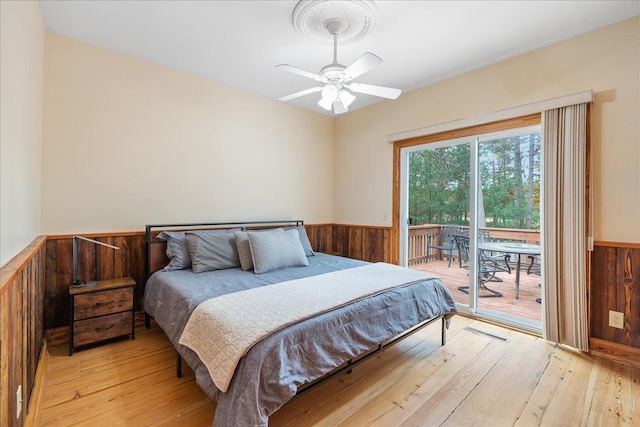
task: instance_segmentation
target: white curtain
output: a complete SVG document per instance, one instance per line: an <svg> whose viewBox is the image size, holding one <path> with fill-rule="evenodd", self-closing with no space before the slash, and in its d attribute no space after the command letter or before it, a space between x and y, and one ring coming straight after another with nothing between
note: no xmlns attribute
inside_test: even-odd
<svg viewBox="0 0 640 427"><path fill-rule="evenodd" d="M543 194L543 263L545 320L543 329L545 339L588 352L587 283L587 233L591 231L587 216L588 142L588 103L544 111L542 119L544 196Z"/></svg>

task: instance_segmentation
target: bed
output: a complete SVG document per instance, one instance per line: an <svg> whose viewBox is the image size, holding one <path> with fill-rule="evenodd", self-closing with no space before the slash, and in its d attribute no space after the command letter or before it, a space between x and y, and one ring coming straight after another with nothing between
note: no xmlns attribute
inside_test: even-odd
<svg viewBox="0 0 640 427"><path fill-rule="evenodd" d="M373 264L347 258L312 252L302 220L240 223L151 225L146 228L147 255L145 271L147 275L143 305L147 327L152 316L178 351L177 368L179 376L182 360L194 370L197 383L208 396L217 401L214 426L268 425L268 417L297 394L331 375L350 369L366 357L427 324L441 321L443 346L449 320L457 311L455 303L445 285L435 276L381 263ZM384 281L388 270L393 277L410 272L404 283L399 282L389 289L376 288L356 298L346 297L337 306L285 320L274 329L259 335L255 342L248 341L236 364L230 367L232 375L225 384L214 373L210 359L220 354L204 356L201 349L195 348L203 337L214 336L207 323L194 324L194 319L207 304L235 298L243 301L270 301L269 313L296 311L300 305L292 294L292 289L303 289L302 284L322 287L331 283L341 294L376 281ZM205 271L197 264L193 249L194 263L191 268L163 271L174 259L166 256L168 242L157 237L167 230L186 232L191 240L196 233L188 230L211 230L223 233L245 233L256 240L251 240L255 263L252 269L244 270L245 266ZM258 255L261 242L276 235L275 230L287 230L276 237L298 235L307 265L278 268L257 273L261 267ZM230 322L236 324L241 319L260 317L265 311L257 307L252 315L247 302L247 310ZM277 308L277 292L284 293L283 301L290 301ZM189 342L189 331L202 334ZM268 229L265 233L257 233L259 228ZM224 340L215 339L218 346Z"/></svg>

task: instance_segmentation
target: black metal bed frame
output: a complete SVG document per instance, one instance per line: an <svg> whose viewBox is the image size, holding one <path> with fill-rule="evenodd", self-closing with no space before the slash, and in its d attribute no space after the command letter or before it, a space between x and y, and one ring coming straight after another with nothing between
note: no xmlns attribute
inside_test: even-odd
<svg viewBox="0 0 640 427"><path fill-rule="evenodd" d="M220 229L237 227L248 228L263 226L294 225L304 225L304 220L283 220L281 221L252 221L248 222L202 223L147 225L145 236L146 248L145 271L145 284L151 274L151 245L165 243L161 240L155 241L152 238L152 230L159 229L181 231L203 227L206 229ZM443 347L446 343L446 319L444 314L424 321L388 340L380 344L366 353L354 359L350 359L341 366L321 377L303 386L297 391L297 395L303 392L305 392L345 371L350 374L353 368L381 351L411 335L438 320L441 320L441 344ZM182 378L182 358L176 350L177 355L176 364L176 377ZM150 315L144 312L146 329L150 329Z"/></svg>

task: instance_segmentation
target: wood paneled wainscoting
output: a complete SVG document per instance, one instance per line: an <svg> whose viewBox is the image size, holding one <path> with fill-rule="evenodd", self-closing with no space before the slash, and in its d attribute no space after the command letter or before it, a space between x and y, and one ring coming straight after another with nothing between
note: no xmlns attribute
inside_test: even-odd
<svg viewBox="0 0 640 427"><path fill-rule="evenodd" d="M144 232L82 234L86 237L121 248L117 250L78 240L78 263L80 280L100 280L123 277L132 277L136 282L136 311L140 311L144 287L145 240ZM342 255L371 262L390 261L390 228L371 226L327 224L305 224L310 241L315 251ZM61 236L48 236L46 244L46 272L45 287L44 328L49 329L68 326L70 309L68 287L73 282L72 253L73 235L63 235Z"/></svg>
<svg viewBox="0 0 640 427"><path fill-rule="evenodd" d="M5 265L0 271L0 361L1 369L0 400L0 426L23 426L26 414L30 409L30 402L35 382L37 367L43 344L43 316L45 265L45 246L46 236L40 236ZM19 416L17 412L19 405L17 392L21 385L22 410Z"/></svg>
<svg viewBox="0 0 640 427"><path fill-rule="evenodd" d="M332 228L332 251L336 253L350 258L373 262L391 262L391 245L390 241L391 233L391 229L386 227L347 225L334 224Z"/></svg>
<svg viewBox="0 0 640 427"><path fill-rule="evenodd" d="M591 352L598 355L623 361L630 361L640 367L640 244L626 243L596 242L592 258L590 301L590 344ZM621 312L624 314L624 328L620 329L609 326L609 310Z"/></svg>
<svg viewBox="0 0 640 427"><path fill-rule="evenodd" d="M328 253L371 262L391 262L391 245L390 241L391 231L391 227L335 224L327 224L323 225L305 225L312 246L315 251Z"/></svg>

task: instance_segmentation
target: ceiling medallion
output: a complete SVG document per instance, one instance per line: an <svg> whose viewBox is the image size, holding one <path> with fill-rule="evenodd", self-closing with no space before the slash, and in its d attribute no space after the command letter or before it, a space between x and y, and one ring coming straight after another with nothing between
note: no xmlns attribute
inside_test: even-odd
<svg viewBox="0 0 640 427"><path fill-rule="evenodd" d="M342 23L342 29L338 35L338 45L344 45L354 42L369 34L375 27L378 17L378 11L373 1L369 0L300 0L293 12L293 25L301 36L309 41L324 45L333 45L334 41L333 34L327 31L327 23L335 21Z"/></svg>

